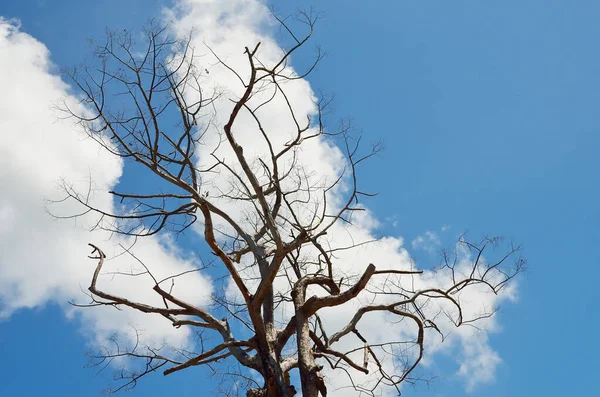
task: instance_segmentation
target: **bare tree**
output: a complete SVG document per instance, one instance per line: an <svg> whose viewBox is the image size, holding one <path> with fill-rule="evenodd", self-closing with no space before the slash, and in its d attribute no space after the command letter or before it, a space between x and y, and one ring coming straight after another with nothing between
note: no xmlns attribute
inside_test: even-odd
<svg viewBox="0 0 600 397"><path fill-rule="evenodd" d="M315 117L296 114L293 102L286 94L286 84L307 75L291 71L289 57L303 47L312 35L315 18L303 14L306 33L301 38L284 21L280 21L292 44L274 64L262 61L259 43L243 49L247 60L246 70L236 70L213 52L215 64L239 80L242 96L235 97L207 84L209 71L199 65L190 38L182 40L170 37L168 29L152 25L145 31L145 39L138 44L128 32L108 32L106 42L96 45L95 64L69 73L87 109L83 114L65 104L64 108L103 149L142 169L157 180L136 192L110 192L122 205L116 213L94 206L86 195L64 184L69 197L101 217L96 227L131 236L142 237L164 232L181 233L196 222L203 232L204 240L217 265L235 287L238 300L225 293L215 294L211 307L198 307L179 298L169 286L178 275L164 280L154 279L154 291L162 298L163 306L154 306L105 292L99 284L106 256L100 247L90 244L97 264L89 289L92 306L103 305L127 308L163 317L175 327L192 327L203 340L200 352L135 346L103 351L94 357L103 362L123 355L145 361L142 371L120 372L125 388L134 385L140 377L160 369L166 375L194 366L224 364L221 374L238 375L248 396L293 396L296 392L289 375L297 369L303 397L327 395L323 366L346 372L354 388L369 393L383 385L397 388L420 378L415 371L423 356L428 329L443 334L438 325L439 318L450 319L458 327L493 314L493 308L475 318L464 318L460 297L464 290L482 287L496 294L524 268L518 247L508 246L496 261L484 255L501 240L489 237L476 244L461 238L458 245L474 254L468 268L461 267L458 253L446 252L438 272L446 281L440 285L420 288L421 270L380 267L365 262L361 275L341 273L338 252L356 249L370 241L357 241L342 247L331 244L327 237L341 225L352 223L354 213L363 209L358 199L370 195L359 190L356 167L381 149L377 144L364 152L345 123L336 132L326 131L323 120L329 101L319 100ZM310 140L328 139L344 152L346 165L333 180L310 176L299 160L299 152ZM364 318L374 312L383 312L412 330L414 336L399 340L400 334L384 343L370 341L359 331ZM359 305L351 320L331 333L323 324L322 310L356 301L360 295L369 297L369 303ZM272 102L285 102L293 134L288 141L264 126ZM254 138L267 148L267 156L246 153L236 134L236 128L249 120L255 132ZM205 157L198 159L198 149L206 147L205 135L217 128L219 138ZM231 110L219 124L213 105L224 98L231 100ZM377 380L366 386L353 382L354 373L372 374ZM355 347L347 350L339 341L355 337ZM250 339L235 336L241 328L252 330ZM345 196L343 201L329 202L333 190ZM278 308L285 306L293 310L291 316L278 315ZM250 375L253 371L265 381L258 385ZM231 213L230 208L241 208L242 216ZM438 308L433 316L429 308L434 302Z"/></svg>

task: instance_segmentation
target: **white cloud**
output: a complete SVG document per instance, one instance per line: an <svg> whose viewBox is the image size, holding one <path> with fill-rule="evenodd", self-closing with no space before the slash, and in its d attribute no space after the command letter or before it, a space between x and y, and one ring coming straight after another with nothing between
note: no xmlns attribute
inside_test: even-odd
<svg viewBox="0 0 600 397"><path fill-rule="evenodd" d="M431 253L435 253L435 251L439 250L441 246L441 241L439 237L436 233L429 231L425 231L424 235L420 235L415 238L411 243L413 249L419 249L424 250Z"/></svg>
<svg viewBox="0 0 600 397"><path fill-rule="evenodd" d="M473 337L468 339L464 338L462 344L464 357L461 361L461 365L458 374L465 379L467 391L472 391L482 383L494 382L496 369L502 361L496 352L492 350L485 335L481 335L478 337Z"/></svg>
<svg viewBox="0 0 600 397"><path fill-rule="evenodd" d="M116 244L130 246L132 242L126 238L112 237L106 232L88 232L95 221L93 215L71 220L55 220L46 211L46 200L65 197L59 186L61 178L84 193L90 185L94 191L91 198L95 204L110 210L114 204L107 192L118 182L123 166L120 161L99 148L93 140L87 138L78 126L67 120L59 120L53 105L63 98L75 105L77 100L69 94L69 87L55 74L48 49L39 41L20 30L17 22L0 19L0 85L4 93L0 98L0 187L0 265L0 318L7 318L16 310L41 306L49 302L58 303L72 316L80 316L84 326L100 344L106 336L116 333L127 338L132 336L132 326L144 332L144 341L161 341L167 338L175 344L186 343L188 334L184 329L176 330L162 318L143 315L126 310L118 311L109 308L77 310L66 304L70 299L80 303L88 303L81 290L88 287L96 263L86 257L90 253L87 243L92 242L102 247L110 257L118 251ZM199 264L175 249L167 237L139 240L132 250L160 278L194 268ZM134 284L129 276L101 276L100 286L136 300L160 303L152 289L150 277L137 277ZM175 283L177 292L195 302L202 302L211 291L210 282L195 272ZM105 272L127 272L139 266L132 257L123 255L107 261ZM73 214L81 212L81 208L71 202L49 206L52 213Z"/></svg>

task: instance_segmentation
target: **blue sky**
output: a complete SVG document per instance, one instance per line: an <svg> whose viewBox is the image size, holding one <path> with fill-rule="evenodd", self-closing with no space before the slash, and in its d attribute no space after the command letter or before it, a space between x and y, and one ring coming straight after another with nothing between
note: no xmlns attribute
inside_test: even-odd
<svg viewBox="0 0 600 397"><path fill-rule="evenodd" d="M503 302L496 331L489 335L489 344L502 360L491 383L484 383L468 393L450 353L437 355L429 374L439 376L432 384L406 389L405 396L476 396L587 395L592 393L600 348L596 332L599 321L597 302L600 255L594 244L600 239L600 185L598 149L600 145L600 56L596 48L600 37L600 4L590 1L420 1L363 2L335 0L314 4L323 14L314 39L328 54L309 81L316 92L335 93L335 117L349 117L370 141L382 138L387 149L360 172L368 189L380 193L367 204L381 224L379 233L403 238L409 251L419 262L437 264L437 256L410 243L432 231L446 246L465 230L475 237L484 233L510 236L524 245L529 271L518 280L518 302ZM94 369L83 369L95 337L82 319L67 319L63 308L68 295L53 295L52 288L43 296L15 306L17 310L0 322L0 395L31 396L46 393L68 396L98 395L109 381L110 372L97 375ZM171 7L171 2L134 0L85 2L66 0L58 2L26 0L0 3L0 17L20 19L20 30L47 46L54 71L83 62L89 52L87 37L101 37L105 27L138 30L149 17L161 17L162 7ZM167 393L209 395L216 381L200 369L165 377L158 374L142 381L131 395L158 396ZM12 248L0 245L0 270L21 266L17 258L1 254ZM277 5L282 12L310 4L298 1ZM10 291L0 295L0 309L12 299ZM16 95L20 86L14 85L3 96ZM296 58L293 65L300 67L308 59ZM16 303L21 286L13 285ZM18 191L21 186L13 182L8 189ZM34 223L17 225L28 231ZM0 65L12 60L0 58Z"/></svg>

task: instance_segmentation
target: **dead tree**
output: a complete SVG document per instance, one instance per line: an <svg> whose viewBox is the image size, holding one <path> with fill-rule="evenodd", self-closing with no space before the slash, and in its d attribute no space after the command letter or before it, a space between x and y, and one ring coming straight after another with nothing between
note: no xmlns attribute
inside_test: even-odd
<svg viewBox="0 0 600 397"><path fill-rule="evenodd" d="M328 101L317 102L315 116L297 115L286 93L286 83L305 76L291 71L288 59L310 40L315 20L305 15L308 32L302 38L283 24L293 43L277 62L268 64L260 58L261 42L243 49L247 64L245 70L236 70L214 52L215 65L238 79L242 94L237 96L208 86L208 70L197 66L196 51L187 40L172 39L167 29L151 25L142 43L136 43L128 32L110 32L94 53L97 63L69 73L87 110L82 113L65 104L65 109L101 147L156 178L157 182L142 192L110 192L123 206L117 214L90 204L88 196L65 185L69 197L102 217L96 227L139 238L162 232L181 232L197 222L210 253L235 287L238 301L226 295L215 296L212 307L197 307L177 297L164 283L155 280L154 291L162 298L164 306L154 306L105 292L98 282L106 256L96 244L91 257L98 262L89 288L92 304L122 307L162 316L175 327L191 327L216 336L201 352L186 352L174 358L149 348L101 354L96 358L108 359L122 355L147 361L143 371L124 375L132 386L141 377L160 368L167 375L187 368L230 360L245 369L261 374L264 384L248 387L247 396L292 396L297 392L290 381L290 372L298 370L303 397L326 396L325 366L346 371L351 379L356 372L376 375L378 380L362 392L384 385L394 387L417 380L414 371L422 358L428 329L440 331L436 319L424 308L431 302L442 302L439 312L449 316L457 327L477 319L463 317L460 294L474 286L498 293L524 266L517 247L510 247L497 261L485 260L483 254L500 240L487 238L477 245L461 239L460 244L475 253L467 271L458 268L457 258L448 254L439 270L448 277L445 285L416 289L414 281L423 271L410 269L379 268L377 263L363 263L362 274L340 274L336 252L355 248L369 241L356 241L350 246L340 247L328 243L328 237L341 224L351 224L354 212L363 210L358 200L367 195L358 186L356 168L380 149L377 145L364 153L345 125L337 132L326 131L323 120ZM333 180L315 180L303 170L298 153L310 140L323 139L337 144L345 155L345 165ZM384 312L412 328L415 338L383 344L372 343L359 331L364 318L372 312ZM328 333L319 314L326 308L338 307L356 299L361 294L369 294L371 303L359 307L349 322ZM278 132L264 127L273 100L285 102L293 134L282 140ZM254 139L266 148L265 156L248 153L235 135L243 114L247 129L249 119L254 132ZM197 152L208 144L203 138L211 129L218 129L218 139L205 157L199 160ZM214 102L229 99L231 106L227 116L214 114ZM356 337L360 345L350 350L338 347L343 337ZM242 324L253 332L249 339L240 339L236 334ZM385 354L392 355L394 373L382 364ZM292 316L278 315L278 309L284 305L292 310ZM329 202L333 190L345 198L334 203ZM243 216L230 213L233 207L243 209Z"/></svg>

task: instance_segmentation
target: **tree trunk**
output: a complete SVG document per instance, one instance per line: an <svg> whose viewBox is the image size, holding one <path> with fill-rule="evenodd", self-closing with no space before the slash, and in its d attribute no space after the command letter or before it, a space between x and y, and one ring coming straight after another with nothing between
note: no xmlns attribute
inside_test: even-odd
<svg viewBox="0 0 600 397"><path fill-rule="evenodd" d="M264 379L265 379L265 386L261 389L251 389L247 391L247 397L293 397L296 393L295 387L287 383L284 374L278 361L274 353L274 348L271 354L267 354L267 357L262 359Z"/></svg>
<svg viewBox="0 0 600 397"><path fill-rule="evenodd" d="M257 353L261 361L262 373L265 380L265 384L262 389L250 389L247 393L247 397L290 397L296 394L295 388L287 382L277 353L275 347L275 331L272 326L264 323L260 324L260 312L250 312L255 327L255 331L257 339Z"/></svg>
<svg viewBox="0 0 600 397"><path fill-rule="evenodd" d="M298 364L300 375L302 391L303 397L318 397L319 393L324 397L326 397L326 389L321 372L322 367L316 365L312 351L308 317L306 316L302 307L305 299L305 292L303 286L294 290L292 295L296 312L298 359Z"/></svg>

